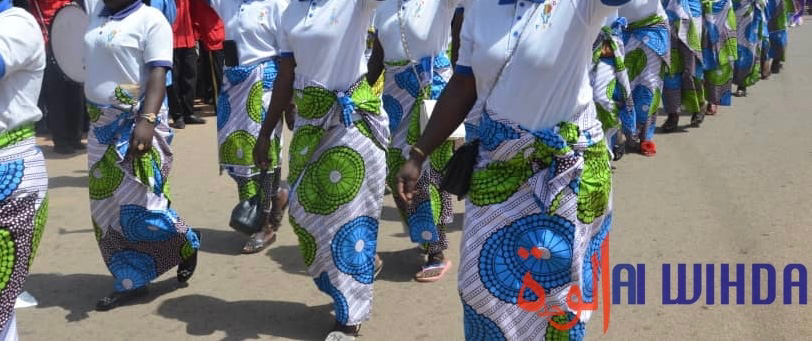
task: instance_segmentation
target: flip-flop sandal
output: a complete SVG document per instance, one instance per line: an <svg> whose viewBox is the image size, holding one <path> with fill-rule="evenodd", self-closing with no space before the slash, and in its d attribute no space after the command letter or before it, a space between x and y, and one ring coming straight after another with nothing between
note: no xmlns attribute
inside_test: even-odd
<svg viewBox="0 0 812 341"><path fill-rule="evenodd" d="M647 140L640 143L640 151L642 155L647 156L652 156L656 155L657 151L656 149L656 145L653 141L649 140Z"/></svg>
<svg viewBox="0 0 812 341"><path fill-rule="evenodd" d="M435 282L442 278L447 271L451 268L453 264L450 260L443 260L442 262L429 264L423 267L420 272L415 275L415 281L423 283ZM427 276L426 274L432 272L436 273L432 276Z"/></svg>
<svg viewBox="0 0 812 341"><path fill-rule="evenodd" d="M186 284L189 280L194 274L196 268L198 257L198 250L195 250L187 259L182 261L178 266L177 273L177 281L182 284ZM202 239L199 231L195 230L192 232L197 236L198 240Z"/></svg>
<svg viewBox="0 0 812 341"><path fill-rule="evenodd" d="M747 93L746 89L744 89L740 88L739 90L738 88L734 94L735 97L747 97Z"/></svg>
<svg viewBox="0 0 812 341"><path fill-rule="evenodd" d="M254 237L251 237L241 251L242 254L254 254L262 251L274 243L277 239L276 232L274 232L270 239L265 240Z"/></svg>

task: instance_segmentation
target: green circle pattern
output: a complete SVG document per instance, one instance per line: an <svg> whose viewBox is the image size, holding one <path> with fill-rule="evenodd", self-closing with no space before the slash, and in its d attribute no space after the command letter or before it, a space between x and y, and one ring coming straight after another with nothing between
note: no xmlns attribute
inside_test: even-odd
<svg viewBox="0 0 812 341"><path fill-rule="evenodd" d="M419 138L421 133L420 128L420 100L418 99L412 109L409 120L409 124L407 132L407 141L409 145L414 145Z"/></svg>
<svg viewBox="0 0 812 341"><path fill-rule="evenodd" d="M263 85L262 81L258 81L252 85L249 91L248 98L246 102L246 110L249 116L254 122L262 124L263 100L263 93L264 95Z"/></svg>
<svg viewBox="0 0 812 341"><path fill-rule="evenodd" d="M671 52L670 71L667 73L673 75L682 73L684 71L683 58L682 54L680 49L676 48L671 48Z"/></svg>
<svg viewBox="0 0 812 341"><path fill-rule="evenodd" d="M31 253L29 257L29 268L31 265L35 257L40 243L43 235L44 229L47 219L48 213L49 197L46 195L37 211L35 216L34 227L34 233L32 243L32 248Z"/></svg>
<svg viewBox="0 0 812 341"><path fill-rule="evenodd" d="M440 193L436 186L432 184L429 187L429 192L430 204L432 211L432 215L435 223L440 225L440 217L442 213L443 203L441 198Z"/></svg>
<svg viewBox="0 0 812 341"><path fill-rule="evenodd" d="M292 138L289 149L289 176L288 181L291 185L298 180L301 173L307 165L314 152L317 148L324 134L324 130L320 127L309 125L305 125L296 130Z"/></svg>
<svg viewBox="0 0 812 341"><path fill-rule="evenodd" d="M97 242L101 241L101 240L103 236L103 232L101 228L95 221L96 220L92 220L93 227L95 238Z"/></svg>
<svg viewBox="0 0 812 341"><path fill-rule="evenodd" d="M90 198L94 200L102 200L111 197L121 184L125 174L117 165L117 159L114 148L110 146L100 160L91 167L89 171L89 188Z"/></svg>
<svg viewBox="0 0 812 341"><path fill-rule="evenodd" d="M348 147L341 146L329 149L323 153L319 159L307 169L303 179L299 186L298 191L299 200L306 212L316 214L327 215L333 212L340 206L353 200L361 189L365 174L365 166L363 157L356 151Z"/></svg>
<svg viewBox="0 0 812 341"><path fill-rule="evenodd" d="M638 48L626 54L624 62L627 67L628 76L630 80L637 78L643 71L647 63L647 57L643 49Z"/></svg>
<svg viewBox="0 0 812 341"><path fill-rule="evenodd" d="M585 152L583 170L579 184L577 207L577 216L580 221L588 224L593 222L607 211L609 203L609 199L611 188L611 172L609 164L607 147L603 141L587 148Z"/></svg>
<svg viewBox="0 0 812 341"><path fill-rule="evenodd" d="M389 184L390 188L395 189L397 184L397 175L401 167L405 164L406 160L403 156L401 149L397 148L389 148L386 154L387 158L388 173L387 182Z"/></svg>
<svg viewBox="0 0 812 341"><path fill-rule="evenodd" d="M249 180L239 186L238 190L239 194L239 200L243 201L251 198L255 196L259 193L259 183L255 180Z"/></svg>
<svg viewBox="0 0 812 341"><path fill-rule="evenodd" d="M88 103L87 106L87 113L89 118L92 122L96 122L102 115L103 114L100 108L95 105Z"/></svg>
<svg viewBox="0 0 812 341"><path fill-rule="evenodd" d="M439 172L443 170L448 162L451 158L453 154L454 150L453 149L454 145L454 141L444 141L430 156L430 163L433 169Z"/></svg>
<svg viewBox="0 0 812 341"><path fill-rule="evenodd" d="M255 137L248 132L243 130L238 130L229 135L220 147L220 160L225 164L245 166L253 166L253 149L256 143Z"/></svg>
<svg viewBox="0 0 812 341"><path fill-rule="evenodd" d="M16 247L11 232L6 228L2 228L0 231L0 291L4 290L7 286L12 274L14 267L16 256Z"/></svg>
<svg viewBox="0 0 812 341"><path fill-rule="evenodd" d="M186 260L194 254L195 250L194 248L189 241L186 241L183 245L180 250L180 255L182 260Z"/></svg>
<svg viewBox="0 0 812 341"><path fill-rule="evenodd" d="M734 45L733 49L735 49L736 38L731 38L726 41L724 46L720 49L719 56L719 67L711 72L709 74L709 79L714 85L723 86L732 80L734 69L732 62L728 59L732 57L731 53L730 44L731 40ZM732 50L734 54L736 50L735 50Z"/></svg>
<svg viewBox="0 0 812 341"><path fill-rule="evenodd" d="M311 234L301 227L291 218L290 221L294 231L298 238L300 251L302 254L305 265L309 267L314 262L317 250L317 246L314 238Z"/></svg>

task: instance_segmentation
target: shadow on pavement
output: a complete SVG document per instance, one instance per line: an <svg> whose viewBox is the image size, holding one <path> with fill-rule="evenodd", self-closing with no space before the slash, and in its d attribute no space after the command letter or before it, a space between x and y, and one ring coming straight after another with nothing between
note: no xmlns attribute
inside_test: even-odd
<svg viewBox="0 0 812 341"><path fill-rule="evenodd" d="M417 247L403 250L388 252L379 252L379 255L384 262L384 266L376 280L380 280L394 282L410 282L414 280L415 273L420 270L425 261L425 257Z"/></svg>
<svg viewBox="0 0 812 341"><path fill-rule="evenodd" d="M273 245L267 250L266 254L276 263L279 264L282 270L290 274L308 276L302 255L298 246L294 245L279 246Z"/></svg>
<svg viewBox="0 0 812 341"><path fill-rule="evenodd" d="M68 187L80 188L84 188L88 186L88 177L85 175L81 176L62 176L50 177L48 180L49 189L61 188Z"/></svg>
<svg viewBox="0 0 812 341"><path fill-rule="evenodd" d="M229 302L213 297L201 295L190 295L167 300L160 305L156 312L161 316L187 323L186 332L193 336L206 336L220 330L227 335L223 340L235 340L258 339L262 334L297 340L322 340L333 326L332 305L328 304L314 307L299 303L279 301L243 301Z"/></svg>
<svg viewBox="0 0 812 341"><path fill-rule="evenodd" d="M248 235L230 229L226 230L219 230L207 228L193 228L201 233L201 248L202 252L225 255L241 255L241 250L248 239Z"/></svg>
<svg viewBox="0 0 812 341"><path fill-rule="evenodd" d="M91 311L95 311L95 305L97 301L112 291L113 281L112 275L81 274L65 275L51 273L53 274L30 274L25 283L25 290L29 292L38 300L38 308L60 307L70 312L65 317L68 322L77 322L88 318ZM174 277L150 284L149 293L146 297L134 301L129 305L137 305L151 302L163 295L172 292L181 288ZM125 306L115 308L120 309Z"/></svg>

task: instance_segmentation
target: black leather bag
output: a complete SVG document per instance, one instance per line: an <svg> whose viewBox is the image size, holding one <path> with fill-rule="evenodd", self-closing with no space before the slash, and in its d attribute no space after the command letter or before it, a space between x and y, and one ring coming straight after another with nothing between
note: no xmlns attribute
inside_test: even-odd
<svg viewBox="0 0 812 341"><path fill-rule="evenodd" d="M445 191L452 194L457 195L459 200L462 200L468 193L473 172L478 157L480 144L479 140L475 140L466 143L455 151L455 152L444 168L443 172L444 174L440 186L441 190Z"/></svg>
<svg viewBox="0 0 812 341"><path fill-rule="evenodd" d="M263 200L261 190L258 194L246 200L239 202L233 209L231 214L229 226L237 231L248 234L253 234L261 231L263 226L265 217L262 204ZM260 184L264 184L267 178L267 172L263 171L260 176Z"/></svg>

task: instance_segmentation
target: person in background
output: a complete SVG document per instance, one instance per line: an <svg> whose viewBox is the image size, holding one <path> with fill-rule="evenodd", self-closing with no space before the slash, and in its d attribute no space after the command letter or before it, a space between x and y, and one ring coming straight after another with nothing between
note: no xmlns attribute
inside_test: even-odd
<svg viewBox="0 0 812 341"><path fill-rule="evenodd" d="M0 289L0 340L17 340L16 321L14 310L15 301L22 292L31 265L42 237L48 213L48 178L44 156L36 143L34 125L43 116L37 105L46 66L46 51L43 35L36 19L22 8L13 7L10 0L0 0L0 80L0 180L0 239L2 243L0 262L3 266L3 280ZM22 6L26 5L15 1L15 5Z"/></svg>
<svg viewBox="0 0 812 341"><path fill-rule="evenodd" d="M671 29L670 33L671 41L671 61L670 66L664 78L663 102L668 117L661 130L666 133L673 132L678 126L680 114L683 109L692 113L691 122L692 127L699 127L704 119L704 107L703 82L704 74L702 70L702 38L704 24L702 0L667 0L665 7L669 17Z"/></svg>
<svg viewBox="0 0 812 341"><path fill-rule="evenodd" d="M788 1L782 0L767 0L767 8L766 12L768 16L769 47L766 52L766 57L762 66L762 72L763 78L767 78L772 74L778 74L781 70L786 57L786 49L788 44L787 25L788 19ZM791 6L792 2L789 2Z"/></svg>
<svg viewBox="0 0 812 341"><path fill-rule="evenodd" d="M50 25L59 9L71 3L71 0L31 0L29 10L37 20L46 45L47 64L39 102L39 106L43 113L54 144L54 152L61 154L72 154L80 150L87 149L82 139L85 123L85 108L82 84L74 82L63 74L55 60L50 47Z"/></svg>
<svg viewBox="0 0 812 341"><path fill-rule="evenodd" d="M628 25L624 30L623 36L625 48L625 64L627 68L630 82L632 100L635 112L638 136L640 143L640 154L647 156L654 156L657 151L653 138L656 127L656 118L661 104L664 71L668 68L670 60L670 45L668 19L667 15L660 1L640 0L631 0L628 5L620 7L618 15L627 19Z"/></svg>
<svg viewBox="0 0 812 341"><path fill-rule="evenodd" d="M114 291L97 302L96 310L107 311L148 293L147 287L151 281L177 265L177 281L184 286L194 274L197 264L197 251L200 245L200 234L189 228L172 207L168 178L174 160L170 144L173 133L169 127L165 100L166 70L172 67L172 28L159 10L146 6L139 0L86 0L86 8L90 21L84 39L86 70L85 92L91 124L88 140L88 167L91 216L96 239L103 259L114 278Z"/></svg>
<svg viewBox="0 0 812 341"><path fill-rule="evenodd" d="M730 106L732 102L732 86L735 62L737 58L738 51L736 18L731 0L715 0L705 3L706 16L708 20L705 24L705 32L703 36L703 48L705 88L705 94L707 102L706 114L711 115L716 115L719 106Z"/></svg>
<svg viewBox="0 0 812 341"><path fill-rule="evenodd" d="M173 61L174 59L172 90L169 94L169 111L173 121L172 127L178 129L184 129L186 124L202 124L206 121L197 115L194 110L195 91L197 72L197 54L195 33L190 8L190 0L175 0L177 11L177 16L173 26L174 46Z"/></svg>
<svg viewBox="0 0 812 341"><path fill-rule="evenodd" d="M739 97L747 97L747 88L756 84L761 78L762 52L764 47L762 42L767 39L766 0L732 0L737 22L737 57L734 67L733 83L737 86L734 96Z"/></svg>
<svg viewBox="0 0 812 341"><path fill-rule="evenodd" d="M420 133L420 109L424 99L438 99L452 73L451 62L446 52L451 34L451 23L460 0L430 0L421 2L397 0L390 0L378 7L374 22L376 33L369 65L368 82L374 85L384 73L383 107L389 118L389 130L392 136L387 155L389 173L388 185L394 189L397 172L408 156L408 152ZM431 157L431 162L427 164L418 189L418 199L411 205L405 203L396 195L394 199L412 242L421 245L427 254L426 264L414 275L417 282L433 282L439 280L452 266L452 261L446 258L444 252L448 247L445 227L453 221L453 208L450 194L439 190L443 168L454 152L454 141L447 141Z"/></svg>
<svg viewBox="0 0 812 341"><path fill-rule="evenodd" d="M625 59L624 45L622 39L622 31L627 25L627 20L614 14L606 18L606 22L593 46L592 65L590 72L590 79L592 83L594 100L598 118L601 123L605 138L609 144L614 161L620 160L625 153L628 145L634 148L639 148L636 119L634 112L634 106L631 100L631 89Z"/></svg>
<svg viewBox="0 0 812 341"><path fill-rule="evenodd" d="M190 10L196 34L198 38L200 49L200 53L198 73L197 92L198 97L203 98L204 103L211 104L215 104L221 90L224 65L224 58L223 43L225 39L225 29L222 21L214 10L202 1L191 0L190 3Z"/></svg>

